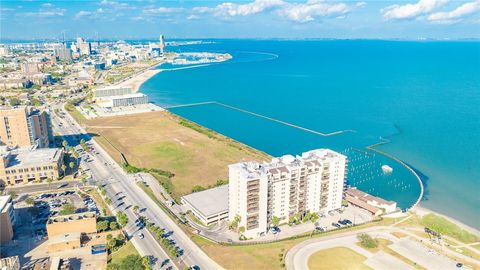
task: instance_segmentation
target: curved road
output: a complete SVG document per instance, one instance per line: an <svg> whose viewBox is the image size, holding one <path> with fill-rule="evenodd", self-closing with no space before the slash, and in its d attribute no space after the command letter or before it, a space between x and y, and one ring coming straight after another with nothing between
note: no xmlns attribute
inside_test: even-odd
<svg viewBox="0 0 480 270"><path fill-rule="evenodd" d="M390 255L383 252L379 252L374 254L356 245L357 239L357 234L364 233L368 233L375 237L383 238L391 241L402 250L401 254L407 258L424 257L412 261L416 261L428 269L456 269L455 262L442 255L425 253L425 257L422 253L430 249L413 240L409 240L405 238L400 239L393 236L390 232L401 232L419 240L426 240L400 228L381 226L376 226L360 230L342 233L326 237L316 238L307 240L298 244L289 250L285 258L286 268L290 270L304 270L308 269L308 261L310 256L316 252L326 249L337 247L346 247L368 258L365 262L374 269L416 269L411 266ZM447 249L442 250L452 256L453 255L473 264L479 264L479 261L454 252ZM407 242L404 246L404 242L411 241L412 245ZM409 247L422 247L416 249Z"/></svg>

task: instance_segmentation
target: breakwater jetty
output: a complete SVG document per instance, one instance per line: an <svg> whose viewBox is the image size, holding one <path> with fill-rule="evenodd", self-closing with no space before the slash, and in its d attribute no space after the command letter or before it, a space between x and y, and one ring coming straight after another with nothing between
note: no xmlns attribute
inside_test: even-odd
<svg viewBox="0 0 480 270"><path fill-rule="evenodd" d="M168 107L164 107L164 109L170 109L175 108L186 107L206 105L212 104L221 106L248 114L265 119L271 121L288 126L308 132L321 136L326 137L337 135L350 132L355 132L355 130L342 130L328 133L324 133L307 128L287 122L267 116L253 112L240 108L223 103L215 101L210 101L206 102L203 102L187 104L172 106Z"/></svg>

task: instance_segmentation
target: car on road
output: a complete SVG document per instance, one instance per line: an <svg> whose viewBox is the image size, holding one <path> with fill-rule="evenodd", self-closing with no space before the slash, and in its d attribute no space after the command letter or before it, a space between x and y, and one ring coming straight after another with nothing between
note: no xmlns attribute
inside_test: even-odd
<svg viewBox="0 0 480 270"><path fill-rule="evenodd" d="M144 235L141 231L140 233L139 231L138 236L140 239L144 239Z"/></svg>
<svg viewBox="0 0 480 270"><path fill-rule="evenodd" d="M281 230L277 227L274 227L270 228L270 230L272 234L276 234L280 232Z"/></svg>
<svg viewBox="0 0 480 270"><path fill-rule="evenodd" d="M61 188L68 186L68 183L63 183L57 186L58 189Z"/></svg>
<svg viewBox="0 0 480 270"><path fill-rule="evenodd" d="M191 267L190 265L190 270L200 270L200 267L196 265L192 265Z"/></svg>

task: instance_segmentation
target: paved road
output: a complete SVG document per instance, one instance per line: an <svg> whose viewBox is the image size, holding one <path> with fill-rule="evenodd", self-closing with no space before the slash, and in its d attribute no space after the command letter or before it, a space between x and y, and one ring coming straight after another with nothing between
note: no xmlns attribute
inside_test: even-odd
<svg viewBox="0 0 480 270"><path fill-rule="evenodd" d="M456 262L444 256L434 253L429 253L427 248L413 240L405 239L400 240L392 235L391 232L396 231L408 234L411 237L419 239L419 237L411 234L404 230L397 228L381 226L376 226L360 230L342 233L326 237L309 239L298 244L288 251L285 260L287 269L303 270L308 268L308 258L314 253L321 250L341 246L349 248L362 255L367 257L366 264L375 269L384 269L384 265L389 265L391 269L411 269L411 266L387 254L374 254L356 245L356 235L360 233L368 233L374 237L384 238L393 242L392 249L397 249L400 254L421 265L428 269L454 269ZM473 263L478 263L478 261L473 260L460 254L455 255ZM442 260L438 260L441 256Z"/></svg>
<svg viewBox="0 0 480 270"><path fill-rule="evenodd" d="M187 266L196 265L203 269L221 269L223 268L205 254L166 213L157 206L155 202L136 185L132 176L127 175L119 165L94 141L90 137L67 113L66 118L52 117L52 122L55 129L65 136L71 146L78 144L79 139L82 138L89 142L94 148L97 154L93 154L93 161L89 162L82 162L83 166L89 169L93 179L105 185L108 195L114 203L120 204L119 198L125 196L122 202L124 203L116 208L125 212L128 216L130 221L134 221L136 217L133 211L133 206L137 205L141 208L147 209L142 213L147 218L167 231L173 232L170 238L176 242L176 245L184 250L184 254L180 258ZM142 255L151 255L156 258L159 263L169 259L166 253L162 250L157 242L149 235L147 230L142 231L145 235L145 239L139 240L135 229L132 225L130 231L133 236L133 244L138 248ZM60 127L59 122L63 123Z"/></svg>

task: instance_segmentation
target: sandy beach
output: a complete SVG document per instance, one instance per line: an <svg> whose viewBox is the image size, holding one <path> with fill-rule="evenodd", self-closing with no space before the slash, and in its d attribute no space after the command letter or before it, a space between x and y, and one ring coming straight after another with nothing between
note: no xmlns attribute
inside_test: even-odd
<svg viewBox="0 0 480 270"><path fill-rule="evenodd" d="M142 84L150 78L161 71L162 70L156 69L147 69L139 74L119 84L119 86L126 87L131 87L133 90L133 92L138 92L139 89Z"/></svg>
<svg viewBox="0 0 480 270"><path fill-rule="evenodd" d="M411 210L420 216L428 215L426 214L432 213L438 216L440 216L459 226L459 227L472 233L478 235L480 235L480 231L479 230L465 224L460 221L440 213L434 211L423 207L419 205L418 205Z"/></svg>

